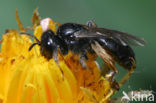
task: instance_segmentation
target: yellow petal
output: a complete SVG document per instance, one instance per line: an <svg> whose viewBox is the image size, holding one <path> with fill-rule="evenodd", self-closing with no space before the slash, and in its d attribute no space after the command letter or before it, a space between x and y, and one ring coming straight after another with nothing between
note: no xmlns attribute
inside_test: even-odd
<svg viewBox="0 0 156 103"><path fill-rule="evenodd" d="M40 26L40 21L41 19L38 12L38 9L36 8L33 13L32 19L33 29L34 30L39 24Z"/></svg>
<svg viewBox="0 0 156 103"><path fill-rule="evenodd" d="M19 30L22 32L26 32L26 30L22 24L19 18L18 12L16 8L16 19L18 26Z"/></svg>

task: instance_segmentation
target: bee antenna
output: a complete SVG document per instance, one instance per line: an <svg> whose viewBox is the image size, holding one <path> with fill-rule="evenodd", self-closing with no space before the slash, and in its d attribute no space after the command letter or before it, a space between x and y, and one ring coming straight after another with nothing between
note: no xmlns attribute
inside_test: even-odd
<svg viewBox="0 0 156 103"><path fill-rule="evenodd" d="M36 42L38 43L34 43L29 47L29 51L36 45L40 45L40 43Z"/></svg>
<svg viewBox="0 0 156 103"><path fill-rule="evenodd" d="M40 42L37 38L37 37L31 34L23 32L20 32L21 35L27 35L35 39L36 40L39 45L40 43Z"/></svg>

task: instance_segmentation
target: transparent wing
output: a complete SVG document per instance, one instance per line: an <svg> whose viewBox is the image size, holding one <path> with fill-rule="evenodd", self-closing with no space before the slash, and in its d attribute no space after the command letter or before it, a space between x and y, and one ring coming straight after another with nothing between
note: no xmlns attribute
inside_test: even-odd
<svg viewBox="0 0 156 103"><path fill-rule="evenodd" d="M113 39L113 38L117 39L124 45L128 44L127 43L132 45L139 46L144 46L146 43L146 41L142 38L137 37L133 35L126 33L114 30L107 29L103 28L86 28L89 30L84 30L76 32L75 32L74 36L78 39L83 38L88 38L92 39L97 38L107 38L105 37L109 38L108 37Z"/></svg>
<svg viewBox="0 0 156 103"><path fill-rule="evenodd" d="M107 32L111 34L108 34L113 37L120 38L121 40L122 41L132 45L139 46L144 46L146 43L146 41L142 38L137 37L133 35L126 33L114 30L104 29L102 29L102 30Z"/></svg>

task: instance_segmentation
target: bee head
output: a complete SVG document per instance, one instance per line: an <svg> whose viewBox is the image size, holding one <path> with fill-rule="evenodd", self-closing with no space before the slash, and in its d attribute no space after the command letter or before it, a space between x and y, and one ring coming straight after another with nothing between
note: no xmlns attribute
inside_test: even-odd
<svg viewBox="0 0 156 103"><path fill-rule="evenodd" d="M57 52L57 51L59 47L58 41L56 36L52 30L48 30L44 32L41 37L40 47L40 51L43 56L45 56L45 58L49 60L50 59L52 58L54 53Z"/></svg>

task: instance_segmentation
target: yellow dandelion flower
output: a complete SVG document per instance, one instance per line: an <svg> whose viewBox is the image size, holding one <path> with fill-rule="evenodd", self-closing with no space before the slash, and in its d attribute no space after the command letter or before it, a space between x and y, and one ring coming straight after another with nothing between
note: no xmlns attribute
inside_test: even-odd
<svg viewBox="0 0 156 103"><path fill-rule="evenodd" d="M87 62L88 67L92 69L89 70L83 69L78 59L78 55L74 55L70 52L67 56L63 57L59 54L59 64L62 69L64 73L64 79L62 79L62 73L53 59L49 60L49 61L44 58L40 53L39 46L34 47L31 51L27 51L32 44L32 40L28 36L24 35L20 35L18 31L26 32L26 30L30 28L24 28L19 19L18 15L16 10L16 17L19 28L19 31L13 30L7 30L5 34L3 34L2 39L0 55L0 103L105 103L109 102L110 97L112 93L112 88L111 90L110 82L100 75L99 67L97 66L96 62L89 60ZM53 29L51 30L56 31L56 27L57 23L49 19L47 23L40 25L40 18L38 14L36 9L33 16L33 26L34 34L38 39L42 35L43 29L42 25L46 28Z"/></svg>

